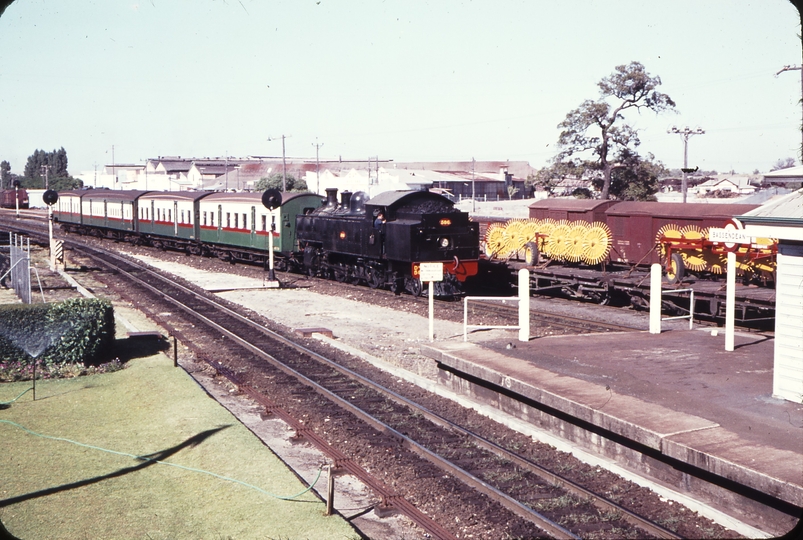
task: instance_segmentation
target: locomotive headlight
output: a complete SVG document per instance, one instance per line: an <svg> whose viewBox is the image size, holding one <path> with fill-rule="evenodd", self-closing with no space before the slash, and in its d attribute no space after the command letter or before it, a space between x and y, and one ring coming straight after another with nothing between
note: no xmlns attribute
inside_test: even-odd
<svg viewBox="0 0 803 540"><path fill-rule="evenodd" d="M451 224L451 220L448 218L443 218L439 220L439 224L442 226L450 226Z"/></svg>
<svg viewBox="0 0 803 540"><path fill-rule="evenodd" d="M449 238L445 237L443 237L438 240L438 242L441 248L448 248L450 244Z"/></svg>

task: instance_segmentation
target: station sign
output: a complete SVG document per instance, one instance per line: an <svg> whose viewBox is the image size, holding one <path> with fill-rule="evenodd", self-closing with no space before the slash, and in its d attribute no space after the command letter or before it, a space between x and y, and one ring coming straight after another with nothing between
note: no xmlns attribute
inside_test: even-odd
<svg viewBox="0 0 803 540"><path fill-rule="evenodd" d="M709 240L713 242L718 242L726 244L729 248L731 244L750 244L752 241L752 236L744 229L731 228L728 227L724 228L709 228Z"/></svg>
<svg viewBox="0 0 803 540"><path fill-rule="evenodd" d="M420 281L424 282L443 281L443 262L430 262L428 263L420 263L419 268L419 277Z"/></svg>

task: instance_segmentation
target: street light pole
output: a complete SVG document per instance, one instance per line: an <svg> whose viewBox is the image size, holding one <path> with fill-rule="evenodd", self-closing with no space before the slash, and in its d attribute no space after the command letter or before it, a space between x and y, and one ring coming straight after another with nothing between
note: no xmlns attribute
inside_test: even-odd
<svg viewBox="0 0 803 540"><path fill-rule="evenodd" d="M666 132L671 133L680 134L684 144L684 164L682 170L682 202L687 203L687 172L689 172L688 163L688 140L692 135L705 133L705 131L698 127L694 131L687 126L682 129L678 129L675 125Z"/></svg>

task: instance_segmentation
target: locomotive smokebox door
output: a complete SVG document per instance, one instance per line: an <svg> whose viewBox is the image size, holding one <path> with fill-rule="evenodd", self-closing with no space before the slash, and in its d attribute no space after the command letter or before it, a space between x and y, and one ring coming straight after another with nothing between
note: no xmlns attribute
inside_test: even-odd
<svg viewBox="0 0 803 540"><path fill-rule="evenodd" d="M282 196L281 192L276 189L268 189L263 193L262 198L262 202L264 206L270 210L273 210L280 207L282 203Z"/></svg>

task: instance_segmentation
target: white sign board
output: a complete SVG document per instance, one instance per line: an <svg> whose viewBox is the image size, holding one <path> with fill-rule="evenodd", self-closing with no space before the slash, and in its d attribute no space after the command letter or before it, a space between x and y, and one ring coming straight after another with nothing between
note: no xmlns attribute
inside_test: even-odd
<svg viewBox="0 0 803 540"><path fill-rule="evenodd" d="M728 244L750 244L752 241L752 236L743 229L729 228L709 228L709 240L713 242L720 242Z"/></svg>
<svg viewBox="0 0 803 540"><path fill-rule="evenodd" d="M439 262L434 263L420 263L419 270L419 278L421 282L443 281L443 263Z"/></svg>

